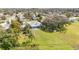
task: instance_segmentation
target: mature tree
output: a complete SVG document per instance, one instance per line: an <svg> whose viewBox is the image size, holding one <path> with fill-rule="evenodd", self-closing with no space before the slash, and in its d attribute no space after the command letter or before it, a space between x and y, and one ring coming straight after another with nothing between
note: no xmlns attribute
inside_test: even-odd
<svg viewBox="0 0 79 59"><path fill-rule="evenodd" d="M49 31L49 32L53 32L54 30L58 31L62 31L66 29L65 26L67 24L69 24L68 19L66 17L57 15L53 15L55 16L50 16L46 17L46 18L42 23L42 30Z"/></svg>
<svg viewBox="0 0 79 59"><path fill-rule="evenodd" d="M73 13L71 12L66 12L65 14L68 18L73 16Z"/></svg>

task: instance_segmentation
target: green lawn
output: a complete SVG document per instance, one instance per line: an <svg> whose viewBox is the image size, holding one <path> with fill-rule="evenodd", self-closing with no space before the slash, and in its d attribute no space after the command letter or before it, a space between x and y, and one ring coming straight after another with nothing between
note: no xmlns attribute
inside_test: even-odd
<svg viewBox="0 0 79 59"><path fill-rule="evenodd" d="M51 33L45 32L41 30L32 30L35 36L35 40L33 40L33 43L35 43L39 45L38 48L41 50L53 50L51 49L56 50L68 50L79 49L79 22L75 23L74 23L68 26L67 29L68 29L66 33L62 33L58 32Z"/></svg>

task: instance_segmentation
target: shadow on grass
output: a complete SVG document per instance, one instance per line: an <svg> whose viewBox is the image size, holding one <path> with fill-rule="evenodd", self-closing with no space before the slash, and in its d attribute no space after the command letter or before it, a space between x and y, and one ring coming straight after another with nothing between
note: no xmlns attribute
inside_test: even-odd
<svg viewBox="0 0 79 59"><path fill-rule="evenodd" d="M39 45L37 44L31 44L33 45L28 45L24 47L25 46L21 47L17 47L10 49L13 50L39 50Z"/></svg>
<svg viewBox="0 0 79 59"><path fill-rule="evenodd" d="M43 32L53 33L55 32L66 33L67 31L66 27L64 30L51 30L51 31L40 28L40 30L45 31Z"/></svg>

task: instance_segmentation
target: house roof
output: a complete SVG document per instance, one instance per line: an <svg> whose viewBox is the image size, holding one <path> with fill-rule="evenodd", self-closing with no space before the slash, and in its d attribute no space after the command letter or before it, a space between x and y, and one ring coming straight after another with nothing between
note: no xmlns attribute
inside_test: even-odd
<svg viewBox="0 0 79 59"><path fill-rule="evenodd" d="M26 22L32 27L40 27L42 24L40 22L36 21L28 21L30 22Z"/></svg>

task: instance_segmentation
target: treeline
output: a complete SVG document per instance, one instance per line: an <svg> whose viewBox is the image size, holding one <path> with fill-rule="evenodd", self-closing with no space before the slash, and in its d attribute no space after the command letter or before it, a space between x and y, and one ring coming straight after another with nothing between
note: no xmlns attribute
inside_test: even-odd
<svg viewBox="0 0 79 59"><path fill-rule="evenodd" d="M36 12L44 12L42 13L51 12L62 12L62 13L66 12L70 12L79 13L79 8L2 8L1 7L0 12L25 12L29 11Z"/></svg>

